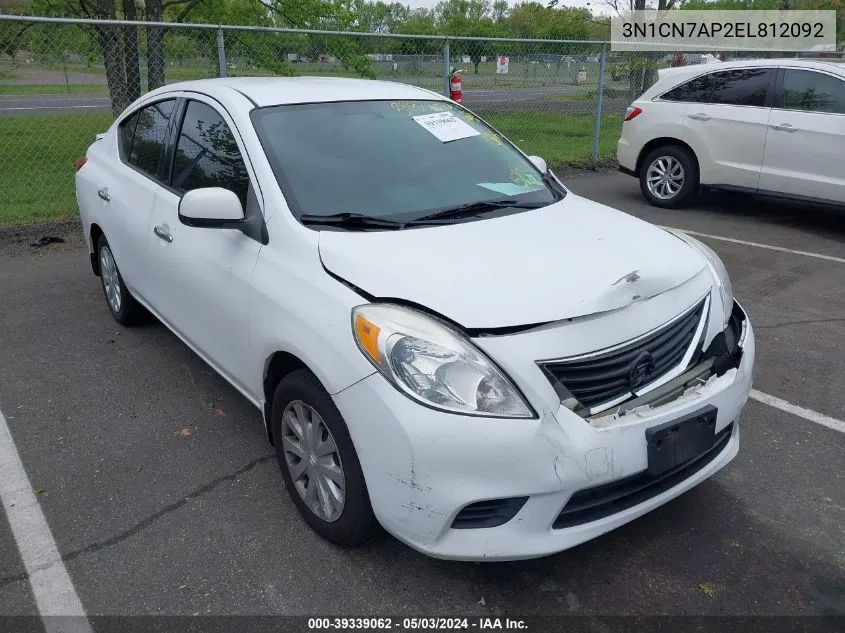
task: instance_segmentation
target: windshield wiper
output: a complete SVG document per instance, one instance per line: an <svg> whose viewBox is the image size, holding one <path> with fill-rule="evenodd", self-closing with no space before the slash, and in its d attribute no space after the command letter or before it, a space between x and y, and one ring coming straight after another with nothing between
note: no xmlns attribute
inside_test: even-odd
<svg viewBox="0 0 845 633"><path fill-rule="evenodd" d="M501 199L499 200L490 200L467 204L457 207L445 209L431 213L415 219L410 222L419 222L438 219L458 219L466 217L479 216L484 213L507 208L532 209L547 206L548 203L529 203L523 202L513 199Z"/></svg>
<svg viewBox="0 0 845 633"><path fill-rule="evenodd" d="M403 228L403 223L393 220L382 218L378 218L357 213L339 213L330 215L304 214L299 218L302 223L308 225L319 225L334 226L342 228L361 228L388 229L397 230Z"/></svg>

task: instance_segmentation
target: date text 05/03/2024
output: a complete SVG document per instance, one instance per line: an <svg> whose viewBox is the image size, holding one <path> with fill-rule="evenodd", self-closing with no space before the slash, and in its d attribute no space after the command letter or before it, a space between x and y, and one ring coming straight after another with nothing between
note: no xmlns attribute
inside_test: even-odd
<svg viewBox="0 0 845 633"><path fill-rule="evenodd" d="M336 618L308 618L308 629L313 631L320 630L397 630L401 631L426 630L528 630L525 620L517 618L481 617L468 618L464 617L411 617L399 618L379 617Z"/></svg>

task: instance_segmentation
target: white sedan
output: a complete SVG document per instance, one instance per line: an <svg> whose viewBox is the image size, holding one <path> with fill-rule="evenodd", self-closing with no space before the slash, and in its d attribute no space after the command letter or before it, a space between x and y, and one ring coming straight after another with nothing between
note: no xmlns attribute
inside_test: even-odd
<svg viewBox="0 0 845 633"><path fill-rule="evenodd" d="M751 324L734 297L725 267L710 249L684 234L666 231L571 193L537 157L528 157L466 109L431 91L389 82L318 78L272 79L236 78L177 83L151 92L130 106L79 160L75 186L93 270L101 279L108 308L117 321L128 326L152 313L260 410L293 502L309 526L335 544L354 545L366 539L378 523L410 546L435 557L466 560L531 558L561 551L613 529L665 503L713 475L738 453L739 417L751 387L755 348Z"/></svg>
<svg viewBox="0 0 845 633"><path fill-rule="evenodd" d="M828 61L788 59L784 60L752 60L662 69L659 80L628 108L617 151L621 171L639 177L643 196L655 206L678 207L688 203L699 187L733 190L796 200L845 206L845 170L842 166L845 155L845 64Z"/></svg>

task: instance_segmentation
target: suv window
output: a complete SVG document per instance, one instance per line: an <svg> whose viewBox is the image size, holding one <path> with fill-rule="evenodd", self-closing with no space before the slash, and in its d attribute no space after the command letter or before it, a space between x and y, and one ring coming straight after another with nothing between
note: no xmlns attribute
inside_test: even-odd
<svg viewBox="0 0 845 633"><path fill-rule="evenodd" d="M167 130L175 103L175 98L153 104L142 109L124 122L121 136L123 143L124 155L129 163L155 179L162 180L162 170Z"/></svg>
<svg viewBox="0 0 845 633"><path fill-rule="evenodd" d="M711 90L711 74L706 74L689 81L669 91L660 98L666 101L699 103L707 101Z"/></svg>
<svg viewBox="0 0 845 633"><path fill-rule="evenodd" d="M216 110L202 102L190 101L185 113L175 153L172 174L172 186L182 192L203 187L222 187L230 190L237 194L245 208L249 186L249 177L235 139L229 127Z"/></svg>
<svg viewBox="0 0 845 633"><path fill-rule="evenodd" d="M784 109L845 114L845 81L836 78L825 74L811 71L786 69L784 73L780 101L780 107Z"/></svg>
<svg viewBox="0 0 845 633"><path fill-rule="evenodd" d="M774 69L758 68L751 68L712 72L689 81L669 91L662 96L661 100L694 103L705 103L764 107L770 83L774 75Z"/></svg>
<svg viewBox="0 0 845 633"><path fill-rule="evenodd" d="M775 69L765 68L747 68L712 73L712 85L713 91L709 99L709 103L720 104L764 107L771 80L775 73Z"/></svg>

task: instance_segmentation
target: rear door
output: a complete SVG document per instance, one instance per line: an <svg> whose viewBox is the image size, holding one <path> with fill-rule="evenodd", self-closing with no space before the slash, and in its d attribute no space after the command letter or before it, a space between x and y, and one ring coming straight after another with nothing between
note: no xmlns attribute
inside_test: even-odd
<svg viewBox="0 0 845 633"><path fill-rule="evenodd" d="M770 107L777 68L755 67L716 71L699 78L698 102L690 102L686 109L684 123L688 131L687 136L699 159L702 184L727 185L757 190L762 165Z"/></svg>
<svg viewBox="0 0 845 633"><path fill-rule="evenodd" d="M842 160L845 155L845 80L837 75L817 70L790 68L781 68L779 75L775 106L770 115L768 137L760 183L760 190L845 203L845 167Z"/></svg>
<svg viewBox="0 0 845 633"><path fill-rule="evenodd" d="M157 190L161 188L164 153L176 99L168 98L141 107L123 119L118 125L118 159L112 161L103 156L103 164L94 177L91 188L96 190L97 204L101 205L96 217L109 243L118 267L127 286L133 294L145 297L149 286L146 274L147 241L146 237Z"/></svg>

